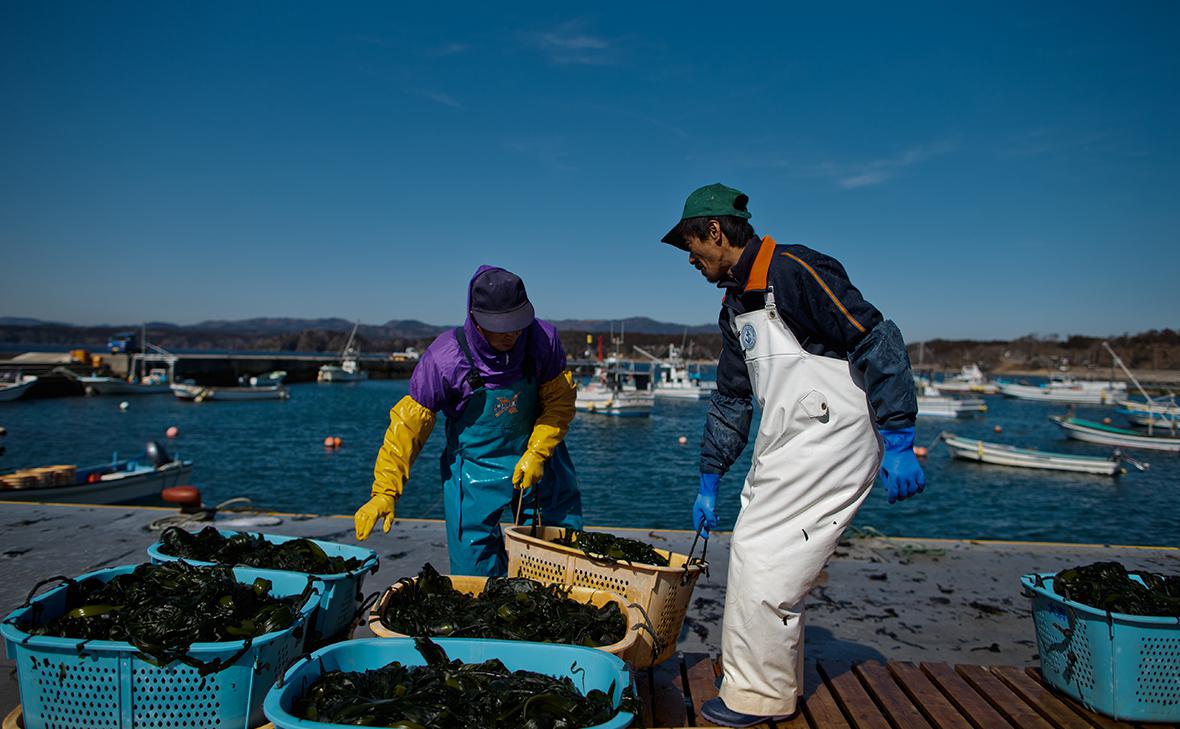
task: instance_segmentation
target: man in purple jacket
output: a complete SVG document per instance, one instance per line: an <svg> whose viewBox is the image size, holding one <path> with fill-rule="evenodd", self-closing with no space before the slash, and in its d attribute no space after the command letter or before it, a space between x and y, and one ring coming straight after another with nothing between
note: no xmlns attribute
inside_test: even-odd
<svg viewBox="0 0 1180 729"><path fill-rule="evenodd" d="M545 525L582 529L580 492L564 438L574 414L576 389L555 327L536 318L521 279L505 269L481 265L468 286L468 315L463 326L440 335L425 351L412 375L408 394L390 411L390 423L376 461L370 499L354 516L357 540L366 539L379 519L388 534L394 518L395 507L413 463L432 430L438 410L445 414L447 442L441 462L451 575L505 576L507 563L499 522L503 512L530 487L537 489L526 501L528 518L535 518L533 503L538 506Z"/></svg>

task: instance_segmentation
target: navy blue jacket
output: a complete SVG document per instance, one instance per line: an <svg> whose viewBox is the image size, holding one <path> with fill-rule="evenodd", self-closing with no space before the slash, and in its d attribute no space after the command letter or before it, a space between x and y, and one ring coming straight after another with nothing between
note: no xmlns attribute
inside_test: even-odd
<svg viewBox="0 0 1180 729"><path fill-rule="evenodd" d="M908 355L900 330L862 297L839 261L801 245L776 245L767 273L767 283L773 287L776 307L781 317L804 349L812 354L847 360L861 375L880 430L914 426L917 409L915 389ZM762 241L756 237L749 242L727 280L718 285L727 291L718 321L724 341L717 372L718 387L711 400L701 446L700 472L724 474L741 454L747 442L752 415L752 391L742 349L731 324L737 315L764 307L764 288L750 278Z"/></svg>

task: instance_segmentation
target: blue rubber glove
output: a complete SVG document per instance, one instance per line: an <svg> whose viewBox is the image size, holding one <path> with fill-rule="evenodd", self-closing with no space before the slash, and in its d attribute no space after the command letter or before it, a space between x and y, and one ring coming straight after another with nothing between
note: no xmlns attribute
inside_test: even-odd
<svg viewBox="0 0 1180 729"><path fill-rule="evenodd" d="M889 504L891 504L922 492L926 484L926 477L913 451L915 430L913 427L880 431L886 446L880 469L880 477L887 490Z"/></svg>
<svg viewBox="0 0 1180 729"><path fill-rule="evenodd" d="M717 495L719 491L720 474L706 473L701 473L699 491L693 506L693 528L700 530L701 535L707 538L709 534L709 530L717 525L718 519L715 512Z"/></svg>

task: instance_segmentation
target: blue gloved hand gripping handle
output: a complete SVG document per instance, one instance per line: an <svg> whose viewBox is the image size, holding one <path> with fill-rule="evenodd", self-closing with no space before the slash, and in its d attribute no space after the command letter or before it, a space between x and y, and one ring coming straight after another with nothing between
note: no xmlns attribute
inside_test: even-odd
<svg viewBox="0 0 1180 729"><path fill-rule="evenodd" d="M885 450L880 469L880 477L887 490L888 500L891 504L922 492L926 484L926 477L913 451L915 430L913 427L880 431L885 445Z"/></svg>

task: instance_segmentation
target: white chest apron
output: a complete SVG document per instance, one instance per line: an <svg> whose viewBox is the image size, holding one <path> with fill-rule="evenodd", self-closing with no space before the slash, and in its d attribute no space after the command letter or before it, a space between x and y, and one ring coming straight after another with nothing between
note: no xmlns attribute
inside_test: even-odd
<svg viewBox="0 0 1180 729"><path fill-rule="evenodd" d="M846 361L806 353L777 312L771 287L763 309L738 315L733 325L743 348L753 392L763 410L751 466L741 494L742 504L732 538L723 627L722 655L724 678L719 694L730 709L747 714L773 716L793 713L803 689L803 600L837 546L839 538L870 491L880 464L883 445L873 425L872 411L859 377Z"/></svg>

